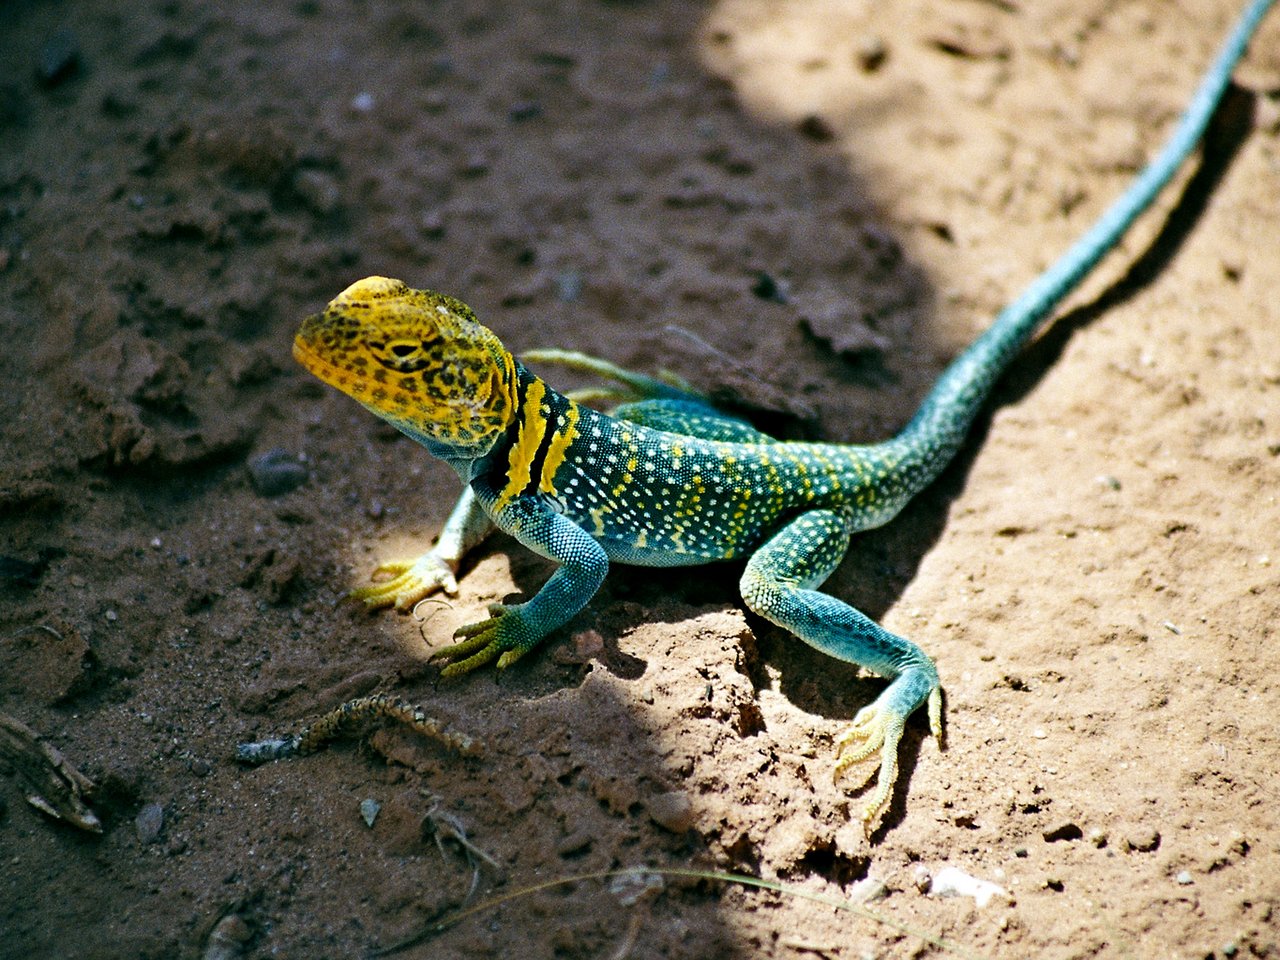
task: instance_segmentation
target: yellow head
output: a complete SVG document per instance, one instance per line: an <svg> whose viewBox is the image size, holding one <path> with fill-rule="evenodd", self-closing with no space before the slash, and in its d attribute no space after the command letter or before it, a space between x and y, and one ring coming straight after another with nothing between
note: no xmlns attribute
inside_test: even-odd
<svg viewBox="0 0 1280 960"><path fill-rule="evenodd" d="M423 442L438 455L477 456L486 452L507 427L513 413L516 371L513 359L493 333L478 322L466 304L443 294L412 289L399 280L371 276L352 285L331 301L323 312L305 319L294 341L294 359L322 381L343 391L406 433Z"/></svg>

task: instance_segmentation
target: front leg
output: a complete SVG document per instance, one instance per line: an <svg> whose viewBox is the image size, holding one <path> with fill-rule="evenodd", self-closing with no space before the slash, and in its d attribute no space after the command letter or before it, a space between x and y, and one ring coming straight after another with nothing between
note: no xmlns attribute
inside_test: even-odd
<svg viewBox="0 0 1280 960"><path fill-rule="evenodd" d="M850 729L837 742L836 779L849 769L879 755L879 775L874 792L861 817L868 836L887 805L898 773L897 750L907 717L927 701L932 733L941 741L941 690L935 665L919 646L886 630L849 605L814 589L827 579L843 557L850 536L847 518L837 510L815 510L797 517L752 555L741 580L742 597L753 611L792 632L813 647L829 655L863 667L892 681L874 702L858 712Z"/></svg>
<svg viewBox="0 0 1280 960"><path fill-rule="evenodd" d="M471 489L467 486L451 512L434 547L416 559L384 562L375 569L374 574L391 574L390 578L347 592L345 599L362 602L371 610L394 605L398 610L406 611L438 589L453 597L458 591L456 575L464 556L486 538L494 525Z"/></svg>
<svg viewBox="0 0 1280 960"><path fill-rule="evenodd" d="M515 500L494 517L496 524L530 549L561 565L531 600L516 605L491 604L489 619L460 628L455 635L461 641L435 652L431 657L451 660L441 673L446 677L458 676L497 659L497 669L504 669L579 612L597 591L609 569L606 551L589 534L538 497L532 496Z"/></svg>

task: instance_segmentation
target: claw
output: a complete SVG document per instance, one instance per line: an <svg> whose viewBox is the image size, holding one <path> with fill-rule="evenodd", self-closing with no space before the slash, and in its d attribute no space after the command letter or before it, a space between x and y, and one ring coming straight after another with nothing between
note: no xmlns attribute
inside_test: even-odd
<svg viewBox="0 0 1280 960"><path fill-rule="evenodd" d="M430 552L414 560L389 561L379 565L373 572L374 577L389 575L389 579L349 591L344 599L363 603L367 609L373 610L391 606L402 612L410 610L420 601L439 590L450 596L457 595L458 587L453 570L445 560Z"/></svg>
<svg viewBox="0 0 1280 960"><path fill-rule="evenodd" d="M870 836L880 816L889 803L898 771L897 750L906 718L887 711L876 704L871 704L857 713L850 729L837 740L836 748L838 757L833 776L837 780L849 769L870 759L878 752L880 757L879 774L875 788L861 818L866 835ZM864 779L869 778L871 770L867 769Z"/></svg>
<svg viewBox="0 0 1280 960"><path fill-rule="evenodd" d="M486 620L460 627L453 635L461 641L435 651L431 654L430 659L450 659L450 663L442 669L441 676L447 678L458 676L472 671L497 659L497 669L505 669L526 651L518 647L512 648L501 636L503 623L510 614L510 608L496 602L489 607L490 617Z"/></svg>
<svg viewBox="0 0 1280 960"><path fill-rule="evenodd" d="M898 773L897 752L907 715L877 701L859 711L849 729L839 737L836 743L837 762L832 777L837 781L851 768L873 758L878 752L880 761L876 786L861 816L865 834L870 838L880 817L889 804ZM941 747L942 739L942 696L940 687L934 687L928 694L928 712L931 731ZM864 773L863 780L869 779L874 768L870 767Z"/></svg>

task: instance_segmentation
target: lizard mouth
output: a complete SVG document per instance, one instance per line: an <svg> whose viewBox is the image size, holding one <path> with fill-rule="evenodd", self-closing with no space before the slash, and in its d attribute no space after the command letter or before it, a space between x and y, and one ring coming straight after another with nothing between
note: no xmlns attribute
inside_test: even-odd
<svg viewBox="0 0 1280 960"><path fill-rule="evenodd" d="M323 382L353 397L357 396L360 391L359 379L346 370L334 364L311 346L306 335L306 321L304 326L293 341L292 356L303 368Z"/></svg>

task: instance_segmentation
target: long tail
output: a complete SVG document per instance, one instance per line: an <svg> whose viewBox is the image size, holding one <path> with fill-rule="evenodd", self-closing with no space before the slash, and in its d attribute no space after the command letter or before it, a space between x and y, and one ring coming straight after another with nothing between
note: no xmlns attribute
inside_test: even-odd
<svg viewBox="0 0 1280 960"><path fill-rule="evenodd" d="M897 461L904 501L928 485L954 457L993 385L1023 345L1057 305L1123 236L1135 219L1145 211L1196 147L1229 83L1233 71L1273 0L1251 0L1210 68L1167 144L1088 232L996 317L992 325L946 369L911 421L900 434L882 446L885 454Z"/></svg>

